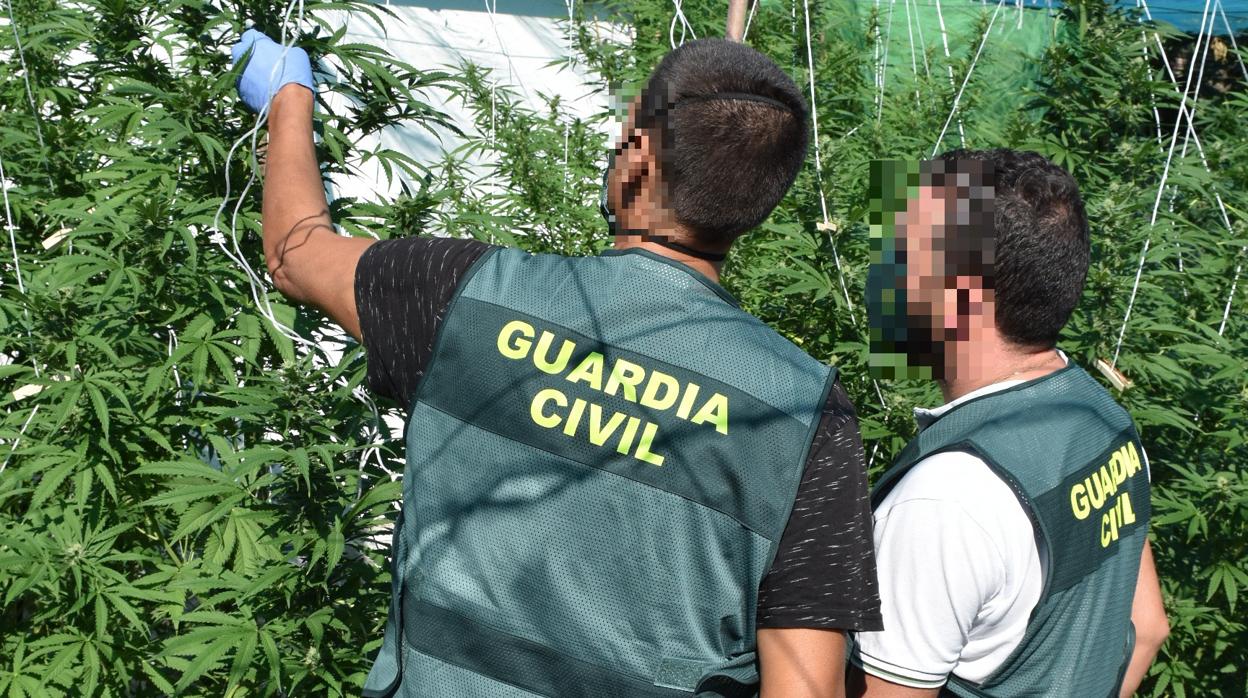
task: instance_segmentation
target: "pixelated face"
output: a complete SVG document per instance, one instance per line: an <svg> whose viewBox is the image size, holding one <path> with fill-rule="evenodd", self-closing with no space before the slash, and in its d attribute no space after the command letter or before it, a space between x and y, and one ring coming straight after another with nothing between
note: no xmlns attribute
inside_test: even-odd
<svg viewBox="0 0 1248 698"><path fill-rule="evenodd" d="M667 203L670 199L658 171L662 157L662 143L651 130L637 128L637 111L640 107L641 97L631 90L621 95L629 97L628 106L622 113L621 131L608 154L600 200L600 210L616 240L636 242L646 238L667 238L676 236L674 218Z"/></svg>
<svg viewBox="0 0 1248 698"><path fill-rule="evenodd" d="M948 353L971 338L974 329L992 325L993 200L990 173L984 173L984 162L968 160L948 163L938 160L917 162L885 161L872 162L870 219L871 265L868 271L867 296L870 348L869 366L875 375L887 378L944 379Z"/></svg>

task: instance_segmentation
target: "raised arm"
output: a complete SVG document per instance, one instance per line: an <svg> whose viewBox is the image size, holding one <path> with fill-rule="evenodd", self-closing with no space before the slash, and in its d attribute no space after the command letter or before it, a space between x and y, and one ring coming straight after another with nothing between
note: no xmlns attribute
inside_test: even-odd
<svg viewBox="0 0 1248 698"><path fill-rule="evenodd" d="M1146 540L1142 551L1140 567L1133 603L1131 619L1136 631L1135 647L1120 692L1120 697L1125 698L1134 695L1170 631L1170 627L1165 612L1158 578L1150 545Z"/></svg>
<svg viewBox="0 0 1248 698"><path fill-rule="evenodd" d="M269 102L268 141L263 194L263 244L267 266L277 290L293 300L318 307L358 340L361 334L354 292L354 274L361 254L375 241L341 236L334 232L313 142L313 100L311 67L306 53L296 47L286 50L261 33L249 30L234 52L235 60L249 60L239 82L239 92L247 106L258 112Z"/></svg>

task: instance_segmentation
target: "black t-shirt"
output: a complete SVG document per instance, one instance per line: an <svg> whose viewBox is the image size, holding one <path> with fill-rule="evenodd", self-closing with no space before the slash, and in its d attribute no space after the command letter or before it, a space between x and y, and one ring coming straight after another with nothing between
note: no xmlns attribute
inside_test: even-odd
<svg viewBox="0 0 1248 698"><path fill-rule="evenodd" d="M759 589L758 626L769 628L827 628L862 631L882 630L864 455L854 409L838 379L829 394L790 516L771 569ZM438 238L407 238L376 243L360 258L355 279L355 293L363 338L368 357L368 382L373 391L409 407L433 351L435 336L462 276L491 246L474 240Z"/></svg>

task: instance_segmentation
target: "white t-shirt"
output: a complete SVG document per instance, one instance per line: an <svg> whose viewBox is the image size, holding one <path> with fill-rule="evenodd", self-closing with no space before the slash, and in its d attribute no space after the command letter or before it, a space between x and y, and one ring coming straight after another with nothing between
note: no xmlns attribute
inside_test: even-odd
<svg viewBox="0 0 1248 698"><path fill-rule="evenodd" d="M950 674L978 684L988 677L1018 648L1041 592L1047 567L1028 514L1007 484L980 458L967 452L943 452L920 461L895 486L874 511L874 538L885 631L856 634L849 659L868 673L894 683L919 688L942 687ZM1017 385L1023 381L1005 381L984 387L934 410L914 410L921 430L952 408L972 399Z"/></svg>

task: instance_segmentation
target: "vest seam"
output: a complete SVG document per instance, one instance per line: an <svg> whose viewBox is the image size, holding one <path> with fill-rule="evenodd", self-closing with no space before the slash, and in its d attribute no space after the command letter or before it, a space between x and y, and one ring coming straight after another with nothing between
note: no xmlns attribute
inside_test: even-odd
<svg viewBox="0 0 1248 698"><path fill-rule="evenodd" d="M447 305L437 329L431 349L429 364L426 366L413 397L408 402L408 419L404 429L404 441L406 441L410 427L412 410L424 393L426 383L424 379L433 369L438 360L440 349L444 339L447 322L467 287L478 271L497 253L506 248L500 247L493 247L485 252L473 262L460 279L450 301Z"/></svg>
<svg viewBox="0 0 1248 698"><path fill-rule="evenodd" d="M642 248L627 248L625 249L609 249L600 254L599 257L623 257L627 255L637 255L658 263L675 268L685 273L714 293L719 299L740 310L740 302L720 284L684 264Z"/></svg>
<svg viewBox="0 0 1248 698"><path fill-rule="evenodd" d="M832 366L825 366L828 371L816 410L807 429L805 440L805 445L797 462L799 472L792 485L792 496L786 498L787 504L782 519L784 523L772 544L764 578L770 571L778 552L779 543L791 517L797 494L806 470L815 435L822 422L823 413L829 396L838 376L838 370Z"/></svg>
<svg viewBox="0 0 1248 698"><path fill-rule="evenodd" d="M976 691L999 679L1011 665L1031 637L1031 631L1036 612L1050 600L1053 576L1052 571L1056 554L1051 533L1045 526L1018 482L1007 470L987 456L980 454L981 459L1008 485L1023 506L1035 528L1043 539L1050 568L1049 573L1044 575L1041 592L1028 618L1028 623L1018 646L1003 660L1001 664L980 683L974 684L963 680L963 685L973 687ZM1135 429L1131 427L1121 431L1111 442L1125 435L1135 441ZM974 441L966 441L970 445L975 446Z"/></svg>
<svg viewBox="0 0 1248 698"><path fill-rule="evenodd" d="M715 512L730 520L742 528L760 537L774 545L775 541L752 526L723 510L689 498L683 495L630 477L626 475L594 466L542 447L524 442L517 442L562 460L577 464L582 467L621 478L633 483L682 499L698 507ZM412 405L420 404L472 427L505 439L510 438L494 430L463 419L432 404L419 399Z"/></svg>
<svg viewBox="0 0 1248 698"><path fill-rule="evenodd" d="M423 598L418 601L465 619L471 623L485 627L491 631L507 637L539 645L553 653L571 659L575 661L600 667L643 683L649 683L660 688L667 688L653 684L654 678L630 673L604 666L596 661L577 657L550 645L538 642L499 628L487 622L482 621ZM482 674L457 662L430 654L417 649L407 642L405 634L402 642L411 651L457 667L463 670L471 672L511 686L520 690L537 695L541 694L511 681L486 674Z"/></svg>

